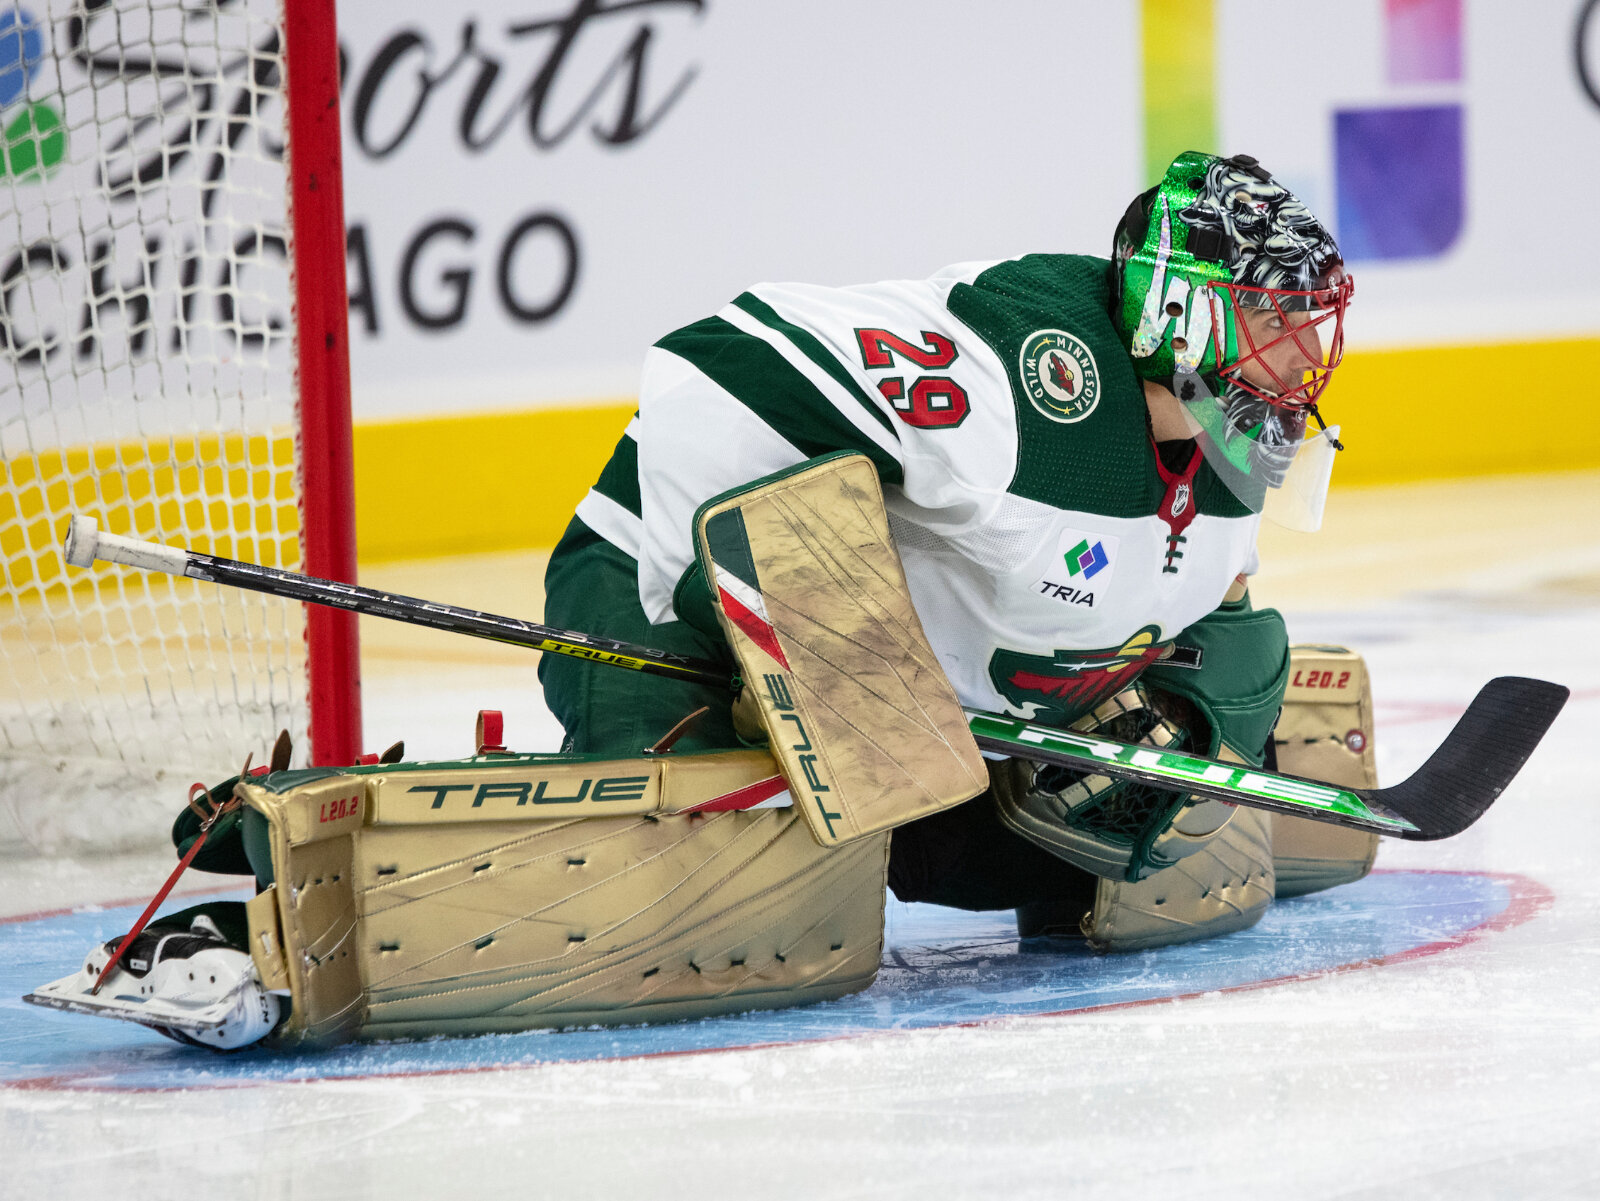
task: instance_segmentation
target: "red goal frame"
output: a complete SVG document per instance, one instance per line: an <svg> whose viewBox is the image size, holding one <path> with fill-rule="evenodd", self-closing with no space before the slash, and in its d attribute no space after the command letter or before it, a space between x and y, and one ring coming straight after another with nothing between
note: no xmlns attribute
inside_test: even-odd
<svg viewBox="0 0 1600 1201"><path fill-rule="evenodd" d="M286 161L295 315L292 323L296 345L297 466L301 501L302 567L308 575L353 584L357 582L355 512L344 209L342 192L339 57L334 0L284 0ZM319 766L354 764L361 753L361 684L356 614L307 604L305 613L309 683L311 764Z"/></svg>

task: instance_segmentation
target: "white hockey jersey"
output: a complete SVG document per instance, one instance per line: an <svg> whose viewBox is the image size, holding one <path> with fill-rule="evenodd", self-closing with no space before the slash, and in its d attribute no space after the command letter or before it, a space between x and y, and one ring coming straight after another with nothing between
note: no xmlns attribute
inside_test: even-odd
<svg viewBox="0 0 1600 1201"><path fill-rule="evenodd" d="M711 318L670 334L652 349L644 367L639 414L600 481L577 508L580 520L638 561L640 600L652 621L671 620L694 559L690 524L698 506L715 495L832 450L860 450L878 466L894 536L925 631L964 704L1043 720L1066 721L1129 682L1176 634L1217 607L1236 576L1253 570L1257 518L1236 500L1195 451L1180 471L1164 468L1150 440L1144 392L1109 318L1109 262L1089 257L1039 255L996 263L954 265L929 279L840 288L784 284L758 285Z"/></svg>

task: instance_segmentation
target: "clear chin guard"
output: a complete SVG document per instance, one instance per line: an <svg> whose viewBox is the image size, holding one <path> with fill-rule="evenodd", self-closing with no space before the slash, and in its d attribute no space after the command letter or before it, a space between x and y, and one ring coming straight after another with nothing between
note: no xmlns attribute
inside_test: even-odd
<svg viewBox="0 0 1600 1201"><path fill-rule="evenodd" d="M1246 507L1289 529L1308 532L1320 529L1337 443L1338 427L1307 432L1307 411L1275 405L1240 388L1226 387L1222 398L1216 397L1198 374L1181 372L1173 382L1190 434L1195 438L1211 468Z"/></svg>

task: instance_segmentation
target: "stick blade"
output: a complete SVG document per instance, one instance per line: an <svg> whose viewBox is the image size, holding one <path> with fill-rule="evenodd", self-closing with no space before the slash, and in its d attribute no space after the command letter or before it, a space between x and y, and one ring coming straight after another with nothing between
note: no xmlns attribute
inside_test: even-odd
<svg viewBox="0 0 1600 1201"><path fill-rule="evenodd" d="M1512 781L1542 739L1569 696L1568 688L1548 681L1519 677L1498 677L1485 684L1446 739L1410 778L1391 788L1363 794L1412 822L1419 830L1402 836L1414 840L1434 840L1453 836L1476 822Z"/></svg>

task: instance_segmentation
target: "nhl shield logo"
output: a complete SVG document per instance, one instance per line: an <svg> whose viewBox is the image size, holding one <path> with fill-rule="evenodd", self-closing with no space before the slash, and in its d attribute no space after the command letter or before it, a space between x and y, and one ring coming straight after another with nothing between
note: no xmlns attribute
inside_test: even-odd
<svg viewBox="0 0 1600 1201"><path fill-rule="evenodd" d="M1020 354L1019 369L1024 389L1036 410L1053 421L1066 424L1080 421L1092 413L1100 399L1101 382L1093 355L1081 340L1065 331L1047 329L1036 331L1024 340Z"/></svg>

